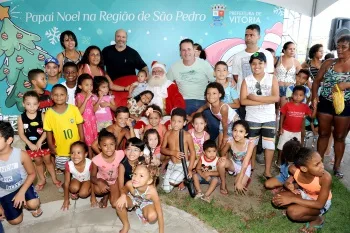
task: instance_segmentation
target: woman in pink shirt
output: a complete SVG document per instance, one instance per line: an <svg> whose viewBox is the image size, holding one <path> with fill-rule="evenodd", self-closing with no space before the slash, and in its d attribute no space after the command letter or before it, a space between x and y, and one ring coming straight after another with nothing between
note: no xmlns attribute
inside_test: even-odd
<svg viewBox="0 0 350 233"><path fill-rule="evenodd" d="M117 141L114 135L106 130L107 129L102 129L100 133L99 132L98 142L101 152L101 153L96 156L92 159L91 181L93 184L94 193L98 196L103 196L99 204L99 208L107 208L108 198L113 208L115 208L115 204L120 195L117 181L118 173L118 168L120 163L125 156L123 150L116 150Z"/></svg>

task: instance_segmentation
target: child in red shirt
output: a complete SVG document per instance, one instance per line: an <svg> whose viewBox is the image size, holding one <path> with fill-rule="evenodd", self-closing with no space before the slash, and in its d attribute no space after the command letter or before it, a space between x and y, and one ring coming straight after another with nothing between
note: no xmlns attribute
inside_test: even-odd
<svg viewBox="0 0 350 233"><path fill-rule="evenodd" d="M279 132L280 136L277 148L279 150L278 159L278 164L282 163L281 162L281 152L284 144L288 141L295 137L300 141L301 139L301 134L303 121L305 116L310 116L315 119L316 112L315 108L312 113L311 110L307 105L302 102L305 97L306 90L304 86L295 86L293 90L292 100L284 105L280 110L281 114L280 119L280 123Z"/></svg>

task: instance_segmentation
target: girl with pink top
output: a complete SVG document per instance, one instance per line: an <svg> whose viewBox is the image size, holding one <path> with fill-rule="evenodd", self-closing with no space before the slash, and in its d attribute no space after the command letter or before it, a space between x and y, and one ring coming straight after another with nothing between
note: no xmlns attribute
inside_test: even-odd
<svg viewBox="0 0 350 233"><path fill-rule="evenodd" d="M93 77L98 76L102 76L105 74L104 70L103 59L101 55L101 51L99 47L92 45L94 46L89 46L85 51L84 55L83 55L81 60L78 64L79 69L78 74L80 75L84 73L88 73L89 74Z"/></svg>
<svg viewBox="0 0 350 233"><path fill-rule="evenodd" d="M114 100L114 96L110 94L108 79L106 77L102 76L95 76L94 81L94 92L98 97L98 98L94 106L94 110L97 122L97 129L99 133L103 128L107 128L108 126L112 125L113 121L113 117L112 112L116 110L116 106Z"/></svg>
<svg viewBox="0 0 350 233"><path fill-rule="evenodd" d="M143 130L143 128L140 129L140 133L152 128L157 130L159 134L161 139L160 143L161 145L162 141L164 135L166 131L166 127L162 124L161 123L163 115L159 106L152 104L153 105L149 105L146 109L145 114L148 119L148 123Z"/></svg>
<svg viewBox="0 0 350 233"><path fill-rule="evenodd" d="M83 74L78 77L77 87L75 93L75 99L76 105L79 109L79 110L82 115L84 120L83 127L85 138L85 142L88 146L89 150L89 158L91 159L93 155L92 148L91 150L91 145L97 137L97 130L96 119L94 110L94 106L98 98L92 93L93 87L93 81L92 77L88 74Z"/></svg>
<svg viewBox="0 0 350 233"><path fill-rule="evenodd" d="M117 180L118 176L118 168L120 163L123 159L125 155L123 150L116 150L117 140L113 133L109 132L105 129L102 129L98 137L98 143L101 153L96 156L92 159L91 181L93 184L93 190L96 196L103 196L99 204L99 208L107 208L108 198L113 208L115 208L115 204L120 195L120 191L119 189Z"/></svg>

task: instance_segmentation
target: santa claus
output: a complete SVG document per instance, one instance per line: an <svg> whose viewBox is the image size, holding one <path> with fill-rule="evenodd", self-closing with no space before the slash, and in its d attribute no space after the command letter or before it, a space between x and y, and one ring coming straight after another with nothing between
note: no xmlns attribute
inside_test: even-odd
<svg viewBox="0 0 350 233"><path fill-rule="evenodd" d="M181 108L185 109L185 102L182 95L179 91L177 86L174 82L170 81L166 78L166 68L164 64L154 61L152 64L152 74L148 81L148 84L146 90L150 90L154 95L154 96L150 104L154 104L159 106L162 109L163 115L170 115L173 108Z"/></svg>

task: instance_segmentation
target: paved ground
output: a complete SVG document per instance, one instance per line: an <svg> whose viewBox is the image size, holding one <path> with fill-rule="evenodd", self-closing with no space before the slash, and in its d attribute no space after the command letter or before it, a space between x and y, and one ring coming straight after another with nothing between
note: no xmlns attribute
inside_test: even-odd
<svg viewBox="0 0 350 233"><path fill-rule="evenodd" d="M71 201L71 207L69 211L61 212L62 201L56 201L44 204L42 206L44 213L41 217L36 219L32 217L28 211L25 211L24 220L20 226L10 226L4 222L5 232L8 233L90 233L100 232L107 233L118 232L123 227L115 212L110 206L105 209L95 208L90 207L89 199L80 199L76 201ZM165 232L168 233L199 233L213 233L217 231L207 226L192 215L171 206L163 205L163 210L165 222ZM151 225L143 225L138 219L134 211L128 214L131 227L130 233L153 233L158 232L158 223Z"/></svg>

